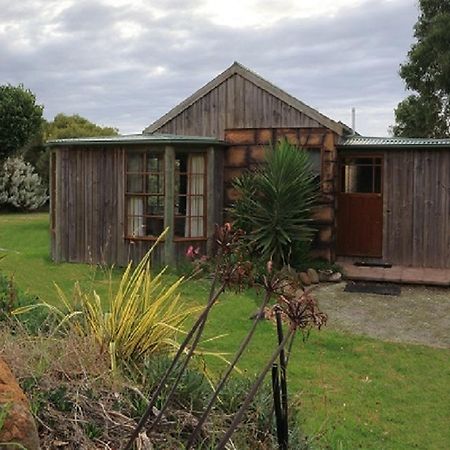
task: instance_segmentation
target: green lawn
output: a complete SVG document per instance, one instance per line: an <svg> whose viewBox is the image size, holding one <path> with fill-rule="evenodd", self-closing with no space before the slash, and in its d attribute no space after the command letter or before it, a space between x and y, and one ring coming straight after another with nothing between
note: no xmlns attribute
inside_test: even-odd
<svg viewBox="0 0 450 450"><path fill-rule="evenodd" d="M324 330L313 333L307 343L297 340L289 371L290 396L299 407L303 429L309 436L320 435L316 448L357 449L449 449L450 437L450 350L439 350L421 346L393 344L364 337ZM12 274L20 287L49 301L55 301L56 296L53 283L57 282L64 290L69 291L76 279L86 286L92 284L101 292L108 286L103 272L82 264L54 264L49 260L48 219L46 214L0 214L0 254L8 255L0 263L0 269ZM256 310L257 298L253 292L238 294L226 293L213 311L206 331L207 337L227 333L225 337L207 344L211 349L232 352L250 324L248 317ZM273 347L275 340L272 324L262 322L252 345L239 367L251 376L258 370ZM192 281L184 285L183 292L186 302L204 302L209 285L204 281ZM210 360L211 369L217 371L223 367L215 360Z"/></svg>

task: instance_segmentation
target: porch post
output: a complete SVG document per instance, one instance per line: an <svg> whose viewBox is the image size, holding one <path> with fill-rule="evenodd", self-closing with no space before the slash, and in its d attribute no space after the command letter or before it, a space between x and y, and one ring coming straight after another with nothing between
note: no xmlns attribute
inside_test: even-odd
<svg viewBox="0 0 450 450"><path fill-rule="evenodd" d="M215 191L216 173L215 166L216 168L215 159L215 151L214 147L209 147L207 151L207 212L207 254L212 255L214 244L215 221L216 217L215 212L215 203L217 199L215 199Z"/></svg>
<svg viewBox="0 0 450 450"><path fill-rule="evenodd" d="M164 247L164 264L170 265L175 263L174 231L174 184L175 154L175 150L173 146L166 146L165 149L164 163L165 169L165 185L164 218L164 228L170 227L165 238Z"/></svg>

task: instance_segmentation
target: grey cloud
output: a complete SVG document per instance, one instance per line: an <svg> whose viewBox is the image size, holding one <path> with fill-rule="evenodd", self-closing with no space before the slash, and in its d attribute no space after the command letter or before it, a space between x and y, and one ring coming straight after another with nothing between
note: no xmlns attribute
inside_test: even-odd
<svg viewBox="0 0 450 450"><path fill-rule="evenodd" d="M404 95L403 83L396 73L412 41L412 27L417 17L417 10L409 0L385 1L370 0L360 7L341 11L334 17L280 20L270 28L259 29L218 26L195 14L181 1L152 3L166 12L165 16L158 18L149 10L141 10L133 6L120 8L97 1L73 3L53 19L52 26L59 33L53 38L40 34L35 46L23 48L14 44L14 38L0 33L0 82L23 83L35 92L46 108L46 116L51 118L57 112L79 113L99 123L117 126L124 132L139 131L237 60L300 99L335 119L347 121L351 106L357 106L359 113L359 131L368 134L386 134L386 127L392 123L392 109ZM44 33L42 18L36 13L23 22L22 33ZM136 23L143 34L128 38L121 36L117 23ZM20 8L9 8L8 17L20 14ZM166 70L158 74L153 72L158 65ZM29 2L30 9L36 11L37 2Z"/></svg>

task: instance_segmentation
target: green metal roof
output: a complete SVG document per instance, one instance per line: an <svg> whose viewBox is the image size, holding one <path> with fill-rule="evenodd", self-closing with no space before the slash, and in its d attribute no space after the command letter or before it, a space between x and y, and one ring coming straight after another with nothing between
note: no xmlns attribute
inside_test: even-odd
<svg viewBox="0 0 450 450"><path fill-rule="evenodd" d="M46 142L46 146L67 146L106 145L129 144L182 144L205 145L218 145L225 146L226 142L210 137L177 135L169 134L133 134L129 135L125 135L97 137L75 138L50 140Z"/></svg>
<svg viewBox="0 0 450 450"><path fill-rule="evenodd" d="M418 138L388 137L375 137L351 136L343 139L338 145L338 147L345 148L350 148L354 147L363 148L408 148L412 147L431 148L450 148L450 139L440 139Z"/></svg>

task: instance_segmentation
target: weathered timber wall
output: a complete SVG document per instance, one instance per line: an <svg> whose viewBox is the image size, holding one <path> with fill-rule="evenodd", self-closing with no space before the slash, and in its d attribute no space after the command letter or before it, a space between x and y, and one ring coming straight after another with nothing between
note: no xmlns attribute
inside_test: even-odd
<svg viewBox="0 0 450 450"><path fill-rule="evenodd" d="M128 147L98 146L86 148L76 147L59 147L52 150L51 165L51 242L51 256L54 261L81 262L124 266L130 261L139 262L153 244L153 240L125 239L125 153ZM214 163L215 167L217 184L208 201L218 200L210 209L216 222L221 222L222 206L222 151L220 150ZM184 260L186 251L190 244L200 248L203 255L207 250L207 241L192 240L173 241L173 254L170 261L177 262ZM164 244L160 244L154 251L153 262L157 265L165 263ZM147 147L132 146L132 150L151 149ZM213 228L214 220L209 229Z"/></svg>
<svg viewBox="0 0 450 450"><path fill-rule="evenodd" d="M209 136L224 139L226 129L238 128L309 127L322 127L319 123L238 74L234 74L214 89L202 97L165 124L155 131L159 133L170 133L182 135Z"/></svg>
<svg viewBox="0 0 450 450"><path fill-rule="evenodd" d="M264 146L276 142L280 139L285 138L291 143L301 148L318 148L321 152L321 194L318 207L313 211L314 227L318 230L313 245L312 256L332 261L335 259L334 245L335 241L335 193L337 173L337 152L336 148L337 134L325 128L260 128L258 129L231 129L225 131L225 140L230 144L225 153L224 179L225 185L225 207L230 205L237 198L237 194L232 185L232 180L240 175L245 171L254 167L264 159Z"/></svg>
<svg viewBox="0 0 450 450"><path fill-rule="evenodd" d="M387 261L408 266L423 267L450 268L450 151L446 149L432 150L408 149L386 151L384 157L384 207L383 256Z"/></svg>

